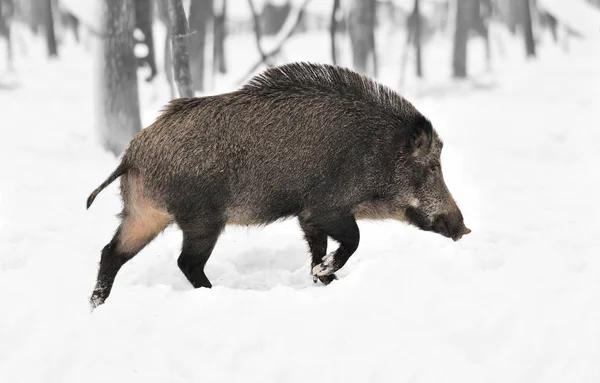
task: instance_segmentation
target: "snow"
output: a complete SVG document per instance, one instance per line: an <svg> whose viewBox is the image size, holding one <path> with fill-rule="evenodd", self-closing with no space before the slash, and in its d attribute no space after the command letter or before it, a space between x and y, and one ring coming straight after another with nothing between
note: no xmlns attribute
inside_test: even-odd
<svg viewBox="0 0 600 383"><path fill-rule="evenodd" d="M0 172L0 382L319 382L600 382L600 240L598 233L600 166L598 115L600 108L600 51L584 41L575 42L568 55L549 45L541 46L539 59L526 62L520 41L505 40L506 56L495 55L495 72L484 74L474 67L475 78L462 83L441 82L451 61L438 59L448 52L448 45L425 49L426 74L435 82L409 82L403 92L431 119L444 141L443 166L448 185L473 232L457 243L395 222L361 223L361 246L329 287L312 284L308 253L295 220L260 228L226 229L205 269L215 288L193 290L176 266L181 234L170 228L121 270L107 303L91 313L87 302L94 284L101 249L114 233L120 204L115 184L102 193L88 212L84 207L88 194L116 167L117 160L97 145L93 131L92 61L79 47L62 48L60 61L46 61L42 43L29 47L29 57L18 57L16 89L0 89L1 116ZM326 60L329 41L322 35L294 37L284 55L288 59ZM219 88L233 86L256 56L250 35L227 44L241 60L232 60L233 80L216 82ZM161 86L140 82L145 124L151 121L168 97ZM395 87L400 51L382 58L382 80ZM476 53L470 58L477 63L484 55Z"/></svg>

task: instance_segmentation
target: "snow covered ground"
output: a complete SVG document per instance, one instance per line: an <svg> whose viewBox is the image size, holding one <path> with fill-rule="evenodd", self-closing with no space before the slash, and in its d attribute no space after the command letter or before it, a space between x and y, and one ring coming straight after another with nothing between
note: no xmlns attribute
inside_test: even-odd
<svg viewBox="0 0 600 383"><path fill-rule="evenodd" d="M568 55L548 46L540 50L540 60L525 62L520 45L516 55L495 60L495 73L485 76L485 82L410 84L406 94L433 122L446 144L443 156L445 178L473 232L458 243L393 222L361 223L361 246L330 287L314 286L309 275L309 257L295 220L256 229L226 229L206 268L215 288L193 290L176 266L181 237L177 229L170 229L121 270L108 302L91 313L88 305L101 249L115 230L120 203L115 184L102 194L89 212L83 207L88 194L115 168L117 160L95 144L91 92L91 59L76 48L64 50L60 61L49 62L33 47L10 82L15 86L0 91L0 382L323 382L578 382L600 382L600 202L600 123L600 53L596 45L574 45ZM163 94L143 84L144 121L151 121L165 100ZM321 38L322 49L304 50L301 59L326 59L326 39ZM391 58L382 72L392 86L397 84ZM231 64L242 73L252 60L239 60ZM429 65L442 65L430 56Z"/></svg>

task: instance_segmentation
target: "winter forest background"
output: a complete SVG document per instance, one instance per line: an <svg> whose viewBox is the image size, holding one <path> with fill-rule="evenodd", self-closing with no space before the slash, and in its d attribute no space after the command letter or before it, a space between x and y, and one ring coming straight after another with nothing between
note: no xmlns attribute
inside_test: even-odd
<svg viewBox="0 0 600 383"><path fill-rule="evenodd" d="M422 0L273 1L263 0L196 0L180 1L186 19L169 15L168 0L124 0L105 2L97 0L6 0L1 3L0 31L5 45L5 68L10 72L19 66L15 61L28 59L28 39L45 40L48 58L65 61L59 51L75 45L90 55L97 67L93 93L96 98L95 120L98 136L102 145L118 156L132 136L142 128L140 112L149 96L162 103L180 94L173 79L171 44L172 30L184 36L181 40L189 58L181 65L189 71L192 91L204 94L232 89L265 67L295 60L309 60L343 65L386 82L398 89L406 88L415 78L426 80L444 69L448 78L476 78L486 73L493 73L494 66L501 66L510 40L522 39L523 55L535 59L537 44L560 44L566 51L570 40L597 34L598 2L543 0ZM483 52L469 54L468 40L483 44ZM579 12L591 12L589 26L575 15ZM307 50L298 44L304 40L311 40L313 49ZM447 48L445 60L431 51Z"/></svg>
<svg viewBox="0 0 600 383"><path fill-rule="evenodd" d="M0 0L0 382L197 382L600 382L600 241L598 233L600 182L600 0ZM361 247L330 286L314 286L309 275L309 255L293 219L263 228L227 228L206 267L214 289L194 291L175 265L182 235L174 228L168 230L121 270L109 301L91 314L87 300L94 283L101 249L112 235L120 205L117 186L113 184L88 212L83 206L87 195L113 170L130 138L154 120L164 104L175 97L232 91L265 68L296 60L340 64L372 77L401 93L429 117L445 142L442 158L445 178L473 233L456 244L396 222L361 223Z"/></svg>

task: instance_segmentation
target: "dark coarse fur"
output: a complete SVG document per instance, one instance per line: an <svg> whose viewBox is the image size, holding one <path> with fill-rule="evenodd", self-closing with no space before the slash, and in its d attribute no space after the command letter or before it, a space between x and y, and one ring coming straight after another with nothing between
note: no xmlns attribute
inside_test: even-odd
<svg viewBox="0 0 600 383"><path fill-rule="evenodd" d="M125 204L124 221L112 242L104 249L97 289L100 304L108 295L114 275L105 276L102 271L104 258L119 257L129 259L169 223L176 222L184 231L184 243L179 266L194 286L211 287L202 270L220 232L226 224L263 225L285 217L298 216L313 257L313 274L327 284L334 278L333 272L341 267L358 246L359 234L355 219L406 218L425 230L433 230L454 238L465 231L460 214L441 177L427 176L439 162L441 143L429 121L406 100L388 88L349 70L328 65L297 63L269 69L251 80L238 91L214 96L172 100L152 125L134 137L125 152L120 167L89 197L88 206L103 187L122 174L122 192ZM136 228L135 234L128 237L136 245L125 244L127 221L134 213L143 218L128 225ZM339 242L341 247L326 261L325 256L327 235ZM454 210L456 225L441 221L433 223L436 217ZM139 234L139 226L147 225L148 216L161 222L149 228L147 236ZM430 208L424 209L414 202L424 194Z"/></svg>
<svg viewBox="0 0 600 383"><path fill-rule="evenodd" d="M236 92L210 97L176 100L170 103L154 124L134 138L123 159L127 166L139 169L145 184L175 217L197 216L207 211L227 212L227 219L263 224L308 210L323 210L352 209L373 198L383 198L388 191L396 160L402 153L394 148L396 134L424 118L410 103L390 90L349 70L326 65L291 64L283 67L269 69Z"/></svg>

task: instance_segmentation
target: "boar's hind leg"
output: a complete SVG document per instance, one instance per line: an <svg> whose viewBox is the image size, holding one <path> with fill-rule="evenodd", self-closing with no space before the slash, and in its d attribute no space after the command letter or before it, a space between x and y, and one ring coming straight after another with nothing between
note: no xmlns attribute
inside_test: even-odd
<svg viewBox="0 0 600 383"><path fill-rule="evenodd" d="M321 263L326 254L327 246L327 234L323 231L315 226L305 219L299 218L300 226L304 234L305 239L308 244L312 259L311 266L311 270L317 265ZM320 281L326 285L336 279L335 273L330 275L313 276L313 281L315 282Z"/></svg>
<svg viewBox="0 0 600 383"><path fill-rule="evenodd" d="M214 248L218 238L224 227L224 223L220 222L216 222L208 223L204 222L202 223L180 225L183 232L183 242L181 255L178 259L178 266L194 288L204 287L211 288L212 286L204 271L204 267L210 256Z"/></svg>
<svg viewBox="0 0 600 383"><path fill-rule="evenodd" d="M123 220L116 233L110 243L106 245L102 251L96 286L90 299L91 304L94 308L103 303L110 294L116 275L122 266L131 259L166 227L169 223L169 218L166 214L155 211L149 212L145 210L141 210L136 214L123 213Z"/></svg>
<svg viewBox="0 0 600 383"><path fill-rule="evenodd" d="M350 215L328 217L325 219L318 219L316 226L333 239L339 243L338 249L322 258L321 262L316 265L312 268L312 274L317 277L330 276L345 265L347 261L356 250L359 243L360 233L354 216Z"/></svg>

